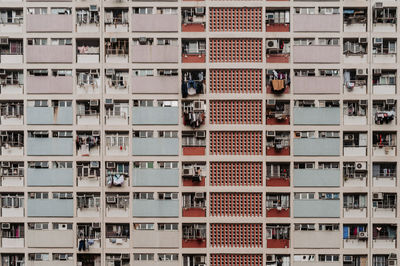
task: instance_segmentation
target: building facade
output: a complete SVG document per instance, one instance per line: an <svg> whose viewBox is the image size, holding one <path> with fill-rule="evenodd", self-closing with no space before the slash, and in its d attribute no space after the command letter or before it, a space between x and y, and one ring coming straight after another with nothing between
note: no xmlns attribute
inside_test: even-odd
<svg viewBox="0 0 400 266"><path fill-rule="evenodd" d="M333 1L248 1L187 0L171 1L81 0L0 0L0 100L1 240L0 257L2 266L101 266L137 265L142 266L325 266L384 266L397 265L399 229L397 163L398 150L397 83L398 75L397 40L399 36L397 17L398 1L353 0Z"/></svg>

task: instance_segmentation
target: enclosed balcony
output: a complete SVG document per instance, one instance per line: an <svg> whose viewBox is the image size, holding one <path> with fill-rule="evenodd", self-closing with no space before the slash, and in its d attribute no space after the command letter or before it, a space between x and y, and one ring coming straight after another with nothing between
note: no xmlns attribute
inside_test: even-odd
<svg viewBox="0 0 400 266"><path fill-rule="evenodd" d="M99 156L100 154L100 144L101 144L99 131L77 131L76 133L77 135L75 141L76 150L76 154L79 156Z"/></svg>
<svg viewBox="0 0 400 266"><path fill-rule="evenodd" d="M32 156L73 156L73 146L72 131L52 131L50 135L48 131L28 131L27 148L27 155Z"/></svg>
<svg viewBox="0 0 400 266"><path fill-rule="evenodd" d="M195 193L182 193L183 200L182 211L182 216L185 217L206 217L206 193L204 192L197 192Z"/></svg>
<svg viewBox="0 0 400 266"><path fill-rule="evenodd" d="M74 208L73 204L72 193L57 193L59 192L52 193L54 198L48 199L48 193L46 192L41 193L29 192L29 197L27 203L27 216L30 217L73 217Z"/></svg>
<svg viewBox="0 0 400 266"><path fill-rule="evenodd" d="M205 63L206 61L206 40L204 39L182 39L182 63Z"/></svg>
<svg viewBox="0 0 400 266"><path fill-rule="evenodd" d="M0 92L1 95L12 94L23 94L24 88L24 75L22 70L18 70L7 69L3 70L3 75L0 75L0 81L1 85Z"/></svg>
<svg viewBox="0 0 400 266"><path fill-rule="evenodd" d="M157 132L158 137L153 137L153 131L134 131L132 141L132 154L135 156L175 156L179 154L179 142L177 134L177 131L161 131Z"/></svg>
<svg viewBox="0 0 400 266"><path fill-rule="evenodd" d="M3 203L2 202L1 211L1 217L24 217L25 215L24 201L24 197L23 193L1 193L0 196Z"/></svg>
<svg viewBox="0 0 400 266"><path fill-rule="evenodd" d="M373 232L372 248L377 249L396 249L397 245L397 227L396 225L388 224L373 224L372 232Z"/></svg>
<svg viewBox="0 0 400 266"><path fill-rule="evenodd" d="M392 63L396 63L397 59L397 43L396 39L380 38L373 38L372 55L372 62L375 63L381 64Z"/></svg>
<svg viewBox="0 0 400 266"><path fill-rule="evenodd" d="M339 132L335 131L318 131L318 137L314 137L315 131L303 131L301 132L297 131L293 140L294 150L294 155L297 156L340 156L340 143Z"/></svg>
<svg viewBox="0 0 400 266"><path fill-rule="evenodd" d="M72 32L73 26L73 20L72 13L70 8L50 8L50 13L47 13L47 8L28 8L28 13L26 19L26 31L29 32ZM43 9L40 12L39 9Z"/></svg>
<svg viewBox="0 0 400 266"><path fill-rule="evenodd" d="M101 82L99 69L76 69L76 93L79 95L85 94L86 95L95 94L99 94L101 89Z"/></svg>
<svg viewBox="0 0 400 266"><path fill-rule="evenodd" d="M290 10L288 9L272 8L267 8L266 13L266 31L269 32L289 32L290 30Z"/></svg>
<svg viewBox="0 0 400 266"><path fill-rule="evenodd" d="M110 189L119 190L122 188L128 188L130 184L129 185L130 180L129 169L129 163L127 162L115 161L106 161L106 166L105 164L106 169L105 176L105 185Z"/></svg>
<svg viewBox="0 0 400 266"><path fill-rule="evenodd" d="M367 226L363 224L359 225L360 224L345 224L347 225L343 225L343 247L349 249L364 249L368 247L368 233Z"/></svg>
<svg viewBox="0 0 400 266"><path fill-rule="evenodd" d="M368 110L367 101L359 100L350 100L348 101L343 101L343 116L344 114L343 121L344 125L367 125L367 112Z"/></svg>
<svg viewBox="0 0 400 266"><path fill-rule="evenodd" d="M184 223L186 224L182 224L182 248L206 248L207 246L206 240L207 234L206 224L202 224Z"/></svg>
<svg viewBox="0 0 400 266"><path fill-rule="evenodd" d="M365 8L344 8L343 11L343 31L346 32L366 32L367 30L367 9Z"/></svg>
<svg viewBox="0 0 400 266"><path fill-rule="evenodd" d="M267 131L266 134L266 152L267 156L286 156L290 155L290 132L282 131Z"/></svg>
<svg viewBox="0 0 400 266"><path fill-rule="evenodd" d="M314 192L310 193L295 193L294 196L295 198L293 204L294 213L293 211L294 218L340 218L340 202L338 193L321 193L317 194L318 198L314 198Z"/></svg>
<svg viewBox="0 0 400 266"><path fill-rule="evenodd" d="M372 146L373 144L372 151L372 155L375 156L396 156L397 154L397 136L396 132L380 132L374 131L372 137Z"/></svg>
<svg viewBox="0 0 400 266"><path fill-rule="evenodd" d="M373 69L373 78L372 93L375 95L383 95L396 94L396 87L397 81L396 74L397 76L396 70Z"/></svg>
<svg viewBox="0 0 400 266"><path fill-rule="evenodd" d="M78 250L81 254L78 254L78 263L79 261L79 256L84 252L80 252L82 251L86 251L86 245L88 245L89 240L91 244L89 248L93 251L100 249L102 244L101 239L101 224L96 222L92 223L90 222L88 223L77 223L77 236L76 247L78 247ZM83 259L86 263L89 259ZM100 259L99 257L98 263L100 263Z"/></svg>
<svg viewBox="0 0 400 266"><path fill-rule="evenodd" d="M374 162L372 166L373 166L372 171L372 185L375 187L396 187L397 181L397 166L396 162Z"/></svg>
<svg viewBox="0 0 400 266"><path fill-rule="evenodd" d="M389 99L387 100L374 100L372 104L372 114L376 125L383 125L381 126L390 125L388 126L396 125L396 117L397 119L396 113L397 101L393 99Z"/></svg>
<svg viewBox="0 0 400 266"><path fill-rule="evenodd" d="M77 193L76 202L76 213L77 217L90 217L94 218L95 217L99 218L101 211L101 206L100 193L92 193L86 192L88 193Z"/></svg>
<svg viewBox="0 0 400 266"><path fill-rule="evenodd" d="M2 131L0 132L1 138L1 155L6 156L23 156L24 152L24 132L22 131Z"/></svg>
<svg viewBox="0 0 400 266"><path fill-rule="evenodd" d="M314 12L316 12L314 7L309 8L305 7L306 8L296 8L295 13L293 16L293 22L294 32L339 32L341 29L341 16L339 13L339 8L330 8L320 7L318 15Z"/></svg>
<svg viewBox="0 0 400 266"><path fill-rule="evenodd" d="M343 61L344 63L355 64L366 64L368 61L368 49L367 38L347 38L343 40ZM367 72L364 73L360 72L356 74L360 74L367 75Z"/></svg>
<svg viewBox="0 0 400 266"><path fill-rule="evenodd" d="M124 8L105 8L105 12L104 13L105 17L104 19L105 27L105 31L108 32L116 33L121 32L129 32L129 10Z"/></svg>
<svg viewBox="0 0 400 266"><path fill-rule="evenodd" d="M187 8L182 8L182 20L181 31L184 32L204 32L206 27L206 8L204 7L189 7Z"/></svg>
<svg viewBox="0 0 400 266"><path fill-rule="evenodd" d="M343 77L344 81L343 86L345 96L346 95L353 95L364 94L364 96L367 92L368 76L368 72L366 68L361 68L359 69L344 69L343 72Z"/></svg>
<svg viewBox="0 0 400 266"><path fill-rule="evenodd" d="M179 90L179 82L178 73L176 69L160 69L156 71L150 69L148 70L134 70L133 72L134 74L131 80L132 88L132 93L139 94L178 94Z"/></svg>
<svg viewBox="0 0 400 266"><path fill-rule="evenodd" d="M105 72L105 86L106 94L127 94L129 89L129 71L126 69L106 69ZM112 100L106 104L111 105Z"/></svg>
<svg viewBox="0 0 400 266"><path fill-rule="evenodd" d="M77 8L76 11L76 24L75 26L76 32L81 33L92 33L99 32L100 26L100 21L98 9L97 5L90 5L90 7L88 8Z"/></svg>
<svg viewBox="0 0 400 266"><path fill-rule="evenodd" d="M384 193L381 192L377 193L373 193L372 198L372 216L376 218L393 218L397 217L397 197L396 193Z"/></svg>
<svg viewBox="0 0 400 266"><path fill-rule="evenodd" d="M363 132L344 132L343 135L343 155L346 156L367 156L367 148L368 142L367 133Z"/></svg>
<svg viewBox="0 0 400 266"><path fill-rule="evenodd" d="M155 200L145 199L134 199L132 205L133 203L133 217L140 217L144 218L155 217L179 217L179 201L176 199L159 199Z"/></svg>
<svg viewBox="0 0 400 266"><path fill-rule="evenodd" d="M129 203L129 198L130 198L128 193L106 193L106 217L129 217L130 212Z"/></svg>
<svg viewBox="0 0 400 266"><path fill-rule="evenodd" d="M0 101L0 119L1 117L0 124L3 125L23 125L24 117L24 106L23 101L12 101L8 100L6 101Z"/></svg>
<svg viewBox="0 0 400 266"><path fill-rule="evenodd" d="M289 63L290 57L290 40L288 39L267 39L266 42L266 57L267 63Z"/></svg>
<svg viewBox="0 0 400 266"><path fill-rule="evenodd" d="M181 89L182 97L185 98L200 95L205 93L206 80L205 79L205 70L199 70L195 69L197 70L182 70L182 84Z"/></svg>
<svg viewBox="0 0 400 266"><path fill-rule="evenodd" d="M290 217L290 196L289 194L273 193L267 193L266 196L266 200L267 216L268 218L277 217Z"/></svg>
<svg viewBox="0 0 400 266"><path fill-rule="evenodd" d="M133 39L132 56L132 62L135 63L178 63L179 59L178 39L165 39L159 38L155 44L153 44L155 38L139 38L137 39Z"/></svg>
<svg viewBox="0 0 400 266"><path fill-rule="evenodd" d="M314 101L310 100L305 101L301 100L296 100L295 105L293 109L293 117L294 125L340 125L340 108L339 101L334 100L334 101L323 100L319 100L317 106Z"/></svg>
<svg viewBox="0 0 400 266"><path fill-rule="evenodd" d="M363 161L353 162L355 161L351 162L344 162L343 165L343 176L344 186L347 187L366 187L367 185L367 179L368 173L367 162Z"/></svg>
<svg viewBox="0 0 400 266"><path fill-rule="evenodd" d="M181 171L183 187L184 186L198 186L200 187L205 186L206 180L205 182L206 174L205 176L206 170L206 166L205 162L183 162L182 165L182 173Z"/></svg>
<svg viewBox="0 0 400 266"><path fill-rule="evenodd" d="M343 195L343 217L348 218L366 218L368 214L367 208L368 206L367 201L368 203L368 198L367 194L353 193L346 193L344 194Z"/></svg>
<svg viewBox="0 0 400 266"><path fill-rule="evenodd" d="M397 8L395 7L390 7L384 6L381 4L380 6L376 5L374 7L372 10L372 18L373 22L372 27L373 32L391 32L393 33L397 31Z"/></svg>
<svg viewBox="0 0 400 266"><path fill-rule="evenodd" d="M105 39L105 62L108 63L128 63L129 61L129 43L128 39L124 39L110 38L109 39Z"/></svg>
<svg viewBox="0 0 400 266"><path fill-rule="evenodd" d="M198 130L194 131L193 130L191 131L182 131L182 151L183 155L188 156L204 156L206 153L206 131L202 130Z"/></svg>
<svg viewBox="0 0 400 266"><path fill-rule="evenodd" d="M124 100L113 100L113 102L114 103L105 105L105 117L106 125L126 125L130 124L128 122L130 117L129 112L129 102Z"/></svg>
<svg viewBox="0 0 400 266"><path fill-rule="evenodd" d="M178 125L178 119L179 115L178 102L176 101L170 101L158 100L156 106L140 106L140 101L134 101L134 105L132 111L132 124L135 125Z"/></svg>
<svg viewBox="0 0 400 266"><path fill-rule="evenodd" d="M293 89L295 94L339 94L341 90L341 79L339 75L339 70L334 69L324 70L319 70L319 75L315 76L315 69L306 69L304 70L295 70L295 75L293 79Z"/></svg>
<svg viewBox="0 0 400 266"><path fill-rule="evenodd" d="M106 226L106 232L105 247L108 248L120 248L118 249L130 248L130 233L129 224L115 224L107 223Z"/></svg>
<svg viewBox="0 0 400 266"><path fill-rule="evenodd" d="M76 62L85 64L88 63L99 63L100 61L100 49L99 40L97 39L80 39L76 41L77 52L76 50L77 55Z"/></svg>
<svg viewBox="0 0 400 266"><path fill-rule="evenodd" d="M100 123L100 105L99 100L78 100L76 103L76 121L77 125L99 125Z"/></svg>
<svg viewBox="0 0 400 266"><path fill-rule="evenodd" d="M125 131L106 131L105 134L106 146L106 150L105 152L106 156L128 156L129 154L129 132Z"/></svg>
<svg viewBox="0 0 400 266"><path fill-rule="evenodd" d="M278 162L276 163L267 163L266 165L267 169L266 178L267 186L277 186L279 187L284 186L282 187L290 186L290 164L285 162Z"/></svg>
<svg viewBox="0 0 400 266"><path fill-rule="evenodd" d="M37 100L33 101L28 101L27 112L27 125L73 125L73 118L72 101L61 101L55 100L51 101L51 107L48 106L47 100Z"/></svg>
<svg viewBox="0 0 400 266"><path fill-rule="evenodd" d="M99 187L101 178L100 173L100 162L98 161L78 161L80 162L76 162L76 183L75 185L79 187Z"/></svg>
<svg viewBox="0 0 400 266"><path fill-rule="evenodd" d="M23 63L23 43L22 39L14 39L2 38L2 44L0 48L0 62L3 64L19 64ZM5 42L7 42L7 44L3 44Z"/></svg>
<svg viewBox="0 0 400 266"><path fill-rule="evenodd" d="M179 23L178 20L178 13L177 15L178 9L176 8L157 8L155 13L152 12L155 10L149 10L153 8L133 8L132 23L132 31L135 32L177 32ZM147 9L150 13L145 13L143 9Z"/></svg>
<svg viewBox="0 0 400 266"><path fill-rule="evenodd" d="M26 62L29 63L65 63L65 64L73 62L73 54L72 39L51 39L51 43L47 44L47 39L42 39L36 38L34 39L28 39L28 44L26 48Z"/></svg>
<svg viewBox="0 0 400 266"><path fill-rule="evenodd" d="M284 100L267 100L266 105L266 124L269 125L289 125L290 123L290 101Z"/></svg>
<svg viewBox="0 0 400 266"><path fill-rule="evenodd" d="M271 69L268 69L266 75L266 81L267 93L270 94L274 94L278 95L282 94L286 94L290 92L290 70L288 69L279 69L275 70Z"/></svg>
<svg viewBox="0 0 400 266"><path fill-rule="evenodd" d="M293 63L304 63L302 64L311 63L324 63L329 64L336 63L340 63L340 59L341 49L338 38L319 38L317 43L314 39L295 39L293 49Z"/></svg>
<svg viewBox="0 0 400 266"><path fill-rule="evenodd" d="M23 12L22 8L20 9L10 9L2 8L0 11L1 16L0 21L0 32L3 33L22 33L23 27L22 29L23 23Z"/></svg>
<svg viewBox="0 0 400 266"><path fill-rule="evenodd" d="M5 249L24 248L25 244L24 243L25 237L24 224L22 223L2 223L1 248Z"/></svg>
<svg viewBox="0 0 400 266"><path fill-rule="evenodd" d="M24 175L25 177L24 168L24 162L12 161L3 161L0 166L1 172L0 177L0 181L1 187L20 187L24 186Z"/></svg>
<svg viewBox="0 0 400 266"><path fill-rule="evenodd" d="M195 100L197 101L183 101L182 104L182 109L183 123L185 126L189 126L193 128L193 129L198 128L205 124L206 105L205 101L199 101Z"/></svg>
<svg viewBox="0 0 400 266"><path fill-rule="evenodd" d="M266 228L267 234L267 248L289 248L290 246L290 225L282 224L267 224Z"/></svg>
<svg viewBox="0 0 400 266"><path fill-rule="evenodd" d="M42 162L34 161L36 162L29 162L27 172L27 185L30 187L73 187L73 175L72 162L59 162L55 161L50 164L46 161Z"/></svg>
<svg viewBox="0 0 400 266"><path fill-rule="evenodd" d="M73 91L73 83L72 70L53 70L49 73L48 69L37 69L33 70L28 70L27 83L27 94L71 94Z"/></svg>

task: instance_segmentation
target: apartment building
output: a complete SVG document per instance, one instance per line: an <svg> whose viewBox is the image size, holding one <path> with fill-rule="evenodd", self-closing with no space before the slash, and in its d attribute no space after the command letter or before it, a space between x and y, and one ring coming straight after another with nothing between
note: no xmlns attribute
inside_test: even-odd
<svg viewBox="0 0 400 266"><path fill-rule="evenodd" d="M399 1L353 0L327 1L289 0L177 0L0 0L0 155L1 239L0 258L2 266L128 266L397 266L399 229L397 164L398 148L397 86L398 72L397 41L400 37L397 25Z"/></svg>

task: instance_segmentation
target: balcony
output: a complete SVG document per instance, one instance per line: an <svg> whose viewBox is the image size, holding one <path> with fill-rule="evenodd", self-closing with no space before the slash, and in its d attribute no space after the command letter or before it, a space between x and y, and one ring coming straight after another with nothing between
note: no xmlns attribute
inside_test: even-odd
<svg viewBox="0 0 400 266"><path fill-rule="evenodd" d="M100 61L100 48L98 42L96 41L86 40L88 41L77 41L77 57L76 59L77 63L89 64L93 64L101 62Z"/></svg>
<svg viewBox="0 0 400 266"><path fill-rule="evenodd" d="M293 63L340 63L341 53L341 47L338 45L334 46L330 45L294 45L293 48Z"/></svg>
<svg viewBox="0 0 400 266"><path fill-rule="evenodd" d="M27 45L26 48L26 59L27 63L73 63L73 49L72 45Z"/></svg>
<svg viewBox="0 0 400 266"><path fill-rule="evenodd" d="M338 14L329 15L315 14L310 15L304 14L293 14L293 28L294 32L339 32L341 29L341 16Z"/></svg>
<svg viewBox="0 0 400 266"><path fill-rule="evenodd" d="M294 169L293 178L293 182L295 187L340 187L340 169Z"/></svg>
<svg viewBox="0 0 400 266"><path fill-rule="evenodd" d="M293 107L293 117L294 125L340 125L340 108L336 107Z"/></svg>
<svg viewBox="0 0 400 266"><path fill-rule="evenodd" d="M176 76L135 76L131 78L132 80L131 85L132 83L132 93L139 94L179 94L179 78Z"/></svg>
<svg viewBox="0 0 400 266"><path fill-rule="evenodd" d="M29 187L33 187L37 186L42 187L73 187L73 168L46 168L42 169L38 168L27 168L27 184Z"/></svg>
<svg viewBox="0 0 400 266"><path fill-rule="evenodd" d="M293 206L294 211L293 214L295 218L340 218L340 200L320 200L316 199L304 200L298 200L294 199Z"/></svg>
<svg viewBox="0 0 400 266"><path fill-rule="evenodd" d="M147 200L133 199L133 217L142 217L144 218L149 217L179 217L179 200Z"/></svg>
<svg viewBox="0 0 400 266"><path fill-rule="evenodd" d="M338 138L293 138L294 150L294 155L297 156L340 156L340 139Z"/></svg>
<svg viewBox="0 0 400 266"><path fill-rule="evenodd" d="M133 186L136 187L175 187L179 186L179 169L151 168L133 168Z"/></svg>
<svg viewBox="0 0 400 266"><path fill-rule="evenodd" d="M322 248L331 249L339 249L341 246L341 231L305 231L295 230L293 233L292 242L293 248L308 249L318 249Z"/></svg>
<svg viewBox="0 0 400 266"><path fill-rule="evenodd" d="M175 156L179 155L179 140L176 138L133 138L132 141L133 143L132 148L134 156Z"/></svg>
<svg viewBox="0 0 400 266"><path fill-rule="evenodd" d="M395 237L391 238L374 238L372 242L372 248L377 249L396 249L397 244L396 244L397 242Z"/></svg>
<svg viewBox="0 0 400 266"><path fill-rule="evenodd" d="M295 94L339 94L341 89L342 84L341 82L341 78L336 76L295 76L293 79L293 89Z"/></svg>
<svg viewBox="0 0 400 266"><path fill-rule="evenodd" d="M134 45L132 48L132 62L135 63L178 63L179 59L179 51L178 46L168 45Z"/></svg>
<svg viewBox="0 0 400 266"><path fill-rule="evenodd" d="M135 125L177 125L178 123L179 111L178 107L133 107L132 112L132 124Z"/></svg>
<svg viewBox="0 0 400 266"><path fill-rule="evenodd" d="M73 121L73 112L72 107L31 107L27 106L27 124L30 125L72 125Z"/></svg>
<svg viewBox="0 0 400 266"><path fill-rule="evenodd" d="M132 31L135 32L177 32L179 23L178 20L178 15L160 14L132 14Z"/></svg>
<svg viewBox="0 0 400 266"><path fill-rule="evenodd" d="M397 54L395 53L387 53L383 54L373 54L372 57L372 62L376 64L385 64L392 63L392 64L396 63L397 59Z"/></svg>
<svg viewBox="0 0 400 266"><path fill-rule="evenodd" d="M28 14L26 16L26 31L29 32L72 32L73 28L73 19L72 15L45 14L44 15Z"/></svg>
<svg viewBox="0 0 400 266"><path fill-rule="evenodd" d="M31 76L27 75L27 90L28 94L72 94L73 90L73 76Z"/></svg>
<svg viewBox="0 0 400 266"><path fill-rule="evenodd" d="M28 230L26 234L27 242L27 247L32 248L74 248L74 238L75 236L71 230Z"/></svg>
<svg viewBox="0 0 400 266"><path fill-rule="evenodd" d="M22 40L14 39L7 39L8 43L7 45L2 45L0 49L0 62L3 64L19 64L23 63L23 42Z"/></svg>
<svg viewBox="0 0 400 266"><path fill-rule="evenodd" d="M1 20L0 27L0 32L4 34L5 33L22 33L23 31L23 11L21 10L13 10L16 14L12 17L7 16L7 14L3 21L3 19ZM7 0L5 1L0 1L1 2L10 2L13 0Z"/></svg>
<svg viewBox="0 0 400 266"><path fill-rule="evenodd" d="M30 156L73 156L73 138L27 138L27 155Z"/></svg>
<svg viewBox="0 0 400 266"><path fill-rule="evenodd" d="M159 248L165 248L169 249L174 248L179 248L180 242L180 233L177 231L168 231L146 230L134 230L132 236L134 240L133 245L134 248L152 248L150 249ZM150 264L148 266L154 265L153 262Z"/></svg>
<svg viewBox="0 0 400 266"><path fill-rule="evenodd" d="M27 216L30 217L73 217L74 210L73 201L72 199L28 199L27 204ZM53 245L50 247L54 247L54 243ZM74 234L69 233L72 235Z"/></svg>

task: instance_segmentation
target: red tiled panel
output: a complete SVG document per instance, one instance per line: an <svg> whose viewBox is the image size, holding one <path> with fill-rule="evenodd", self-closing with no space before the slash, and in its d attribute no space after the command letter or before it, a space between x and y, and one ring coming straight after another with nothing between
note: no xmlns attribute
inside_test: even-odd
<svg viewBox="0 0 400 266"><path fill-rule="evenodd" d="M203 179L199 182L192 181L192 179L188 178L184 178L183 181L183 186L205 186L205 178L201 178Z"/></svg>
<svg viewBox="0 0 400 266"><path fill-rule="evenodd" d="M290 30L290 24L276 23L278 24L273 24L271 25L267 24L266 27L266 31L269 32L289 32Z"/></svg>
<svg viewBox="0 0 400 266"><path fill-rule="evenodd" d="M251 101L249 100L218 100L214 101L210 101L210 123L213 124L262 124L262 101L258 100Z"/></svg>
<svg viewBox="0 0 400 266"><path fill-rule="evenodd" d="M210 185L213 186L263 186L263 167L261 162L210 162L210 169L209 173L210 177Z"/></svg>
<svg viewBox="0 0 400 266"><path fill-rule="evenodd" d="M188 156L204 156L205 154L205 147L183 147L183 155Z"/></svg>
<svg viewBox="0 0 400 266"><path fill-rule="evenodd" d="M182 63L205 63L206 61L206 56L205 54L195 55L186 55L182 54Z"/></svg>
<svg viewBox="0 0 400 266"><path fill-rule="evenodd" d="M262 62L262 39L256 39L254 38L250 39L246 39L210 39L210 47L209 58L210 62L220 63L235 62L249 62L253 63Z"/></svg>
<svg viewBox="0 0 400 266"><path fill-rule="evenodd" d="M263 266L263 255L261 254L210 254L210 266Z"/></svg>
<svg viewBox="0 0 400 266"><path fill-rule="evenodd" d="M276 150L275 148L271 147L267 147L267 156L289 156L290 154L290 148L284 148L280 150Z"/></svg>
<svg viewBox="0 0 400 266"><path fill-rule="evenodd" d="M290 118L288 115L286 118L282 119L271 118L267 118L266 122L268 126L269 125L289 125L290 123Z"/></svg>
<svg viewBox="0 0 400 266"><path fill-rule="evenodd" d="M182 214L183 217L206 217L206 210L202 208L190 208L188 209L183 209Z"/></svg>
<svg viewBox="0 0 400 266"><path fill-rule="evenodd" d="M210 133L210 154L213 155L262 155L262 148L263 144L262 137L262 131L212 131Z"/></svg>
<svg viewBox="0 0 400 266"><path fill-rule="evenodd" d="M275 54L273 55L267 55L266 59L267 63L289 63L290 56L287 54Z"/></svg>
<svg viewBox="0 0 400 266"><path fill-rule="evenodd" d="M182 239L182 248L206 248L207 244L205 239L203 240L188 240Z"/></svg>
<svg viewBox="0 0 400 266"><path fill-rule="evenodd" d="M288 178L267 178L266 184L268 185L266 186L290 186L290 179Z"/></svg>
<svg viewBox="0 0 400 266"><path fill-rule="evenodd" d="M247 217L258 217L262 216L262 193L210 193L210 216L224 217L224 216Z"/></svg>
<svg viewBox="0 0 400 266"><path fill-rule="evenodd" d="M213 93L261 93L263 84L262 71L261 69L210 69L210 92Z"/></svg>
<svg viewBox="0 0 400 266"><path fill-rule="evenodd" d="M205 30L205 25L201 23L192 23L190 24L182 24L182 32L204 32Z"/></svg>
<svg viewBox="0 0 400 266"><path fill-rule="evenodd" d="M223 31L238 32L258 32L262 31L262 9L258 7L254 8L245 7L243 8L222 7L222 8L209 8L210 24L209 22L211 32L219 32Z"/></svg>
<svg viewBox="0 0 400 266"><path fill-rule="evenodd" d="M279 210L275 208L267 210L267 217L290 217L290 209L285 209Z"/></svg>
<svg viewBox="0 0 400 266"><path fill-rule="evenodd" d="M289 248L289 240L287 239L267 239L267 248Z"/></svg>
<svg viewBox="0 0 400 266"><path fill-rule="evenodd" d="M210 223L210 243L211 247L218 248L262 248L263 243L262 236L262 224L230 224Z"/></svg>

